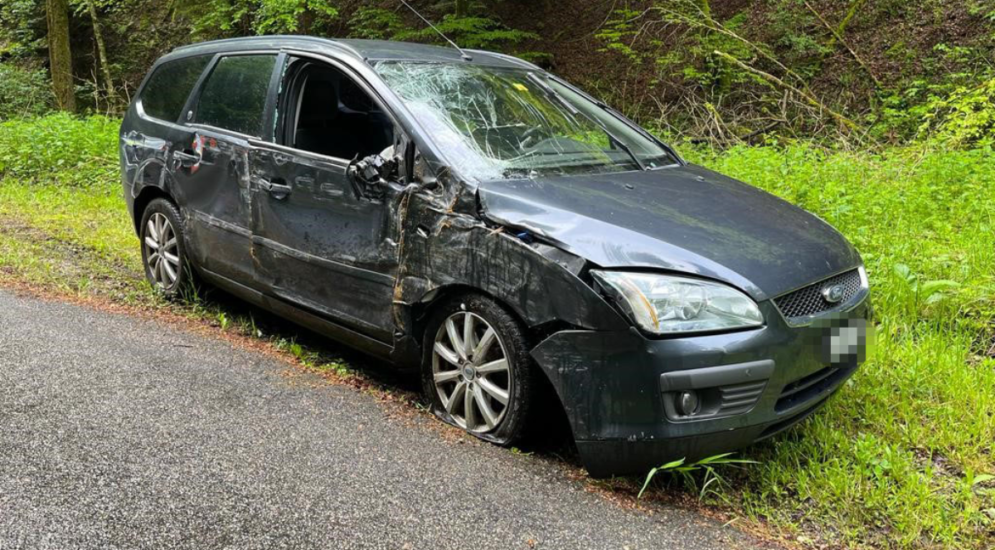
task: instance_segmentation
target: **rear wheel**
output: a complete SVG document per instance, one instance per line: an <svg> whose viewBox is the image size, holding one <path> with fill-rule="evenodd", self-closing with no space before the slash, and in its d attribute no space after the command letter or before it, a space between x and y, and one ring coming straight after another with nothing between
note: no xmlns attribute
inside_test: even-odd
<svg viewBox="0 0 995 550"><path fill-rule="evenodd" d="M451 300L435 311L426 330L423 372L424 390L433 404L436 413L445 420L480 438L502 445L508 445L521 439L527 427L529 414L533 408L536 383L524 331L515 318L494 301L484 297L470 295Z"/></svg>
<svg viewBox="0 0 995 550"><path fill-rule="evenodd" d="M194 276L186 256L181 217L177 207L166 199L158 198L150 202L144 212L140 228L140 235L142 250L142 258L147 279L153 287L162 292L169 298L175 298L194 286Z"/></svg>

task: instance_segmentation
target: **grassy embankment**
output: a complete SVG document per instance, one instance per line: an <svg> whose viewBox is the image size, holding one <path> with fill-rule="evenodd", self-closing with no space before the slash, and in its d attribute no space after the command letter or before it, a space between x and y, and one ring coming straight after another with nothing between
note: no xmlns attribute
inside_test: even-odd
<svg viewBox="0 0 995 550"><path fill-rule="evenodd" d="M995 474L995 335L995 156L992 152L931 150L925 146L872 153L828 152L805 144L774 148L736 148L725 151L684 151L692 160L758 186L813 211L840 229L861 250L868 268L880 329L874 356L820 415L787 435L746 451L742 456L759 462L741 470L723 470L725 484L705 500L749 519L766 521L798 540L880 548L981 548L991 546L995 529L995 484L986 474ZM222 329L257 333L249 316L217 306L169 306L150 293L141 277L138 246L120 196L116 160L116 121L96 118L81 121L55 116L33 121L0 123L0 280L153 308L184 308L185 313L214 318ZM319 363L321 357L293 343L294 354ZM679 481L663 479L668 490L685 490Z"/></svg>

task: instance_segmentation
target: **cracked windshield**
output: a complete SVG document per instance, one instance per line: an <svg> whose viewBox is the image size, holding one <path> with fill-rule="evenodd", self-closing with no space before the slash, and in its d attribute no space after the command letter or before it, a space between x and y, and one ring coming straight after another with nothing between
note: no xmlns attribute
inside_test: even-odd
<svg viewBox="0 0 995 550"><path fill-rule="evenodd" d="M675 160L667 150L600 106L564 85L537 72L472 65L382 62L377 69L460 173L482 180L520 178L535 175L557 175L613 172L657 168L674 164Z"/></svg>

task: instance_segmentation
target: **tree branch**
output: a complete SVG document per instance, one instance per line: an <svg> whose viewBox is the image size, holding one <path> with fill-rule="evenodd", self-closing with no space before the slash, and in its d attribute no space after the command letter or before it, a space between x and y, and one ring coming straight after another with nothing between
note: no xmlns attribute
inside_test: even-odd
<svg viewBox="0 0 995 550"><path fill-rule="evenodd" d="M734 64L742 69L798 94L813 106L818 108L824 111L845 126L853 130L858 130L859 126L855 122L830 108L809 92L800 89L769 73L760 70L750 66L737 59L733 56L725 52L714 50L714 54Z"/></svg>
<svg viewBox="0 0 995 550"><path fill-rule="evenodd" d="M857 62L869 75L879 89L884 87L881 82L870 68L855 51L844 39L822 16L807 0L805 0L804 4L836 39L840 43L845 47Z"/></svg>

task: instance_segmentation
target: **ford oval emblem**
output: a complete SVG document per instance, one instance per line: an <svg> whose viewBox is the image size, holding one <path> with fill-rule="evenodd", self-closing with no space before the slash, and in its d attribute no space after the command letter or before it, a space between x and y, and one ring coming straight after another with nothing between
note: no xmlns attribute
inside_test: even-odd
<svg viewBox="0 0 995 550"><path fill-rule="evenodd" d="M822 289L822 296L827 302L833 304L841 302L844 296L844 287L840 284L836 284L832 285L828 285Z"/></svg>

